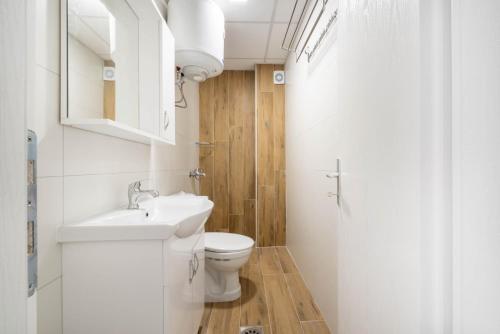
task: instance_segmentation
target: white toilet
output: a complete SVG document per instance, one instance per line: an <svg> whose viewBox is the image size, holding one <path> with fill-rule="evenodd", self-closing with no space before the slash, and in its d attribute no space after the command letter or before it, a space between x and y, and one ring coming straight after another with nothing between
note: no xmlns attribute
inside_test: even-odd
<svg viewBox="0 0 500 334"><path fill-rule="evenodd" d="M248 261L254 245L254 240L246 236L232 233L208 232L205 235L205 268L206 272L205 279L205 302L223 302L237 300L241 294L241 288L239 280L239 269Z"/></svg>

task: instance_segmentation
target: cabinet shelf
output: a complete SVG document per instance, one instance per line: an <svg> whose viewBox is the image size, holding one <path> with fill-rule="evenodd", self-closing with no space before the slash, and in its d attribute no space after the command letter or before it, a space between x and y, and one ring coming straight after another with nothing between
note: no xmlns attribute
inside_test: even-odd
<svg viewBox="0 0 500 334"><path fill-rule="evenodd" d="M166 139L142 130L108 119L70 119L69 118L61 120L61 124L77 128L88 131L106 135L144 144L151 144L154 142L175 145L175 142Z"/></svg>

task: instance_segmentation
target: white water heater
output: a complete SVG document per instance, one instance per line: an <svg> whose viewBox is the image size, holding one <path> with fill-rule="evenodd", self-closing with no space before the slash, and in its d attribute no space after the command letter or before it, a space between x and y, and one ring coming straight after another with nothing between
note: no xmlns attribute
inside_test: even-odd
<svg viewBox="0 0 500 334"><path fill-rule="evenodd" d="M224 16L222 11L213 0L170 0L168 4L168 25L174 36L176 48L176 65L180 67L185 76L190 79L198 82L205 81L207 78L216 76L222 73L224 65Z"/></svg>

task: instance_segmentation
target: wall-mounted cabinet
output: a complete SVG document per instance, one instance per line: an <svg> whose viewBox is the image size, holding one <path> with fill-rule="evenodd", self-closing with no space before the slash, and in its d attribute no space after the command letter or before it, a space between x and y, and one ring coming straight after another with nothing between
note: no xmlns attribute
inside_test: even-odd
<svg viewBox="0 0 500 334"><path fill-rule="evenodd" d="M61 123L86 130L143 143L160 142L175 144L175 45L174 38L154 2L141 0L61 0Z"/></svg>

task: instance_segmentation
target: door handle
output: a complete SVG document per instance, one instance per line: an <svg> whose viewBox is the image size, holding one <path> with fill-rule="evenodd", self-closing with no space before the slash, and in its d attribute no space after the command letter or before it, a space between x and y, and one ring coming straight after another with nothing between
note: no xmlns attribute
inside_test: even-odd
<svg viewBox="0 0 500 334"><path fill-rule="evenodd" d="M194 278L195 273L194 269L193 260L191 260L193 259L189 260L189 283L191 284Z"/></svg>
<svg viewBox="0 0 500 334"><path fill-rule="evenodd" d="M337 190L336 194L330 192L329 191L328 196L336 196L337 198L337 205L340 206L341 204L341 182L342 178L341 159L339 158L336 159L337 163L337 171L328 173L326 175L327 178L331 179L336 178L337 180Z"/></svg>

